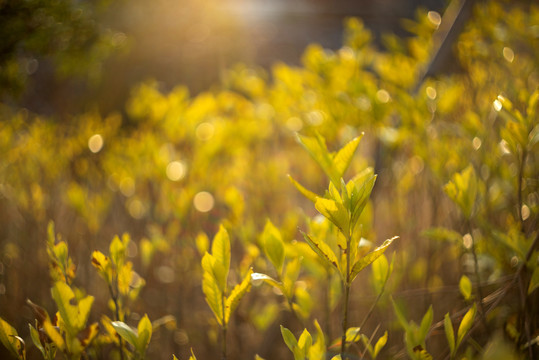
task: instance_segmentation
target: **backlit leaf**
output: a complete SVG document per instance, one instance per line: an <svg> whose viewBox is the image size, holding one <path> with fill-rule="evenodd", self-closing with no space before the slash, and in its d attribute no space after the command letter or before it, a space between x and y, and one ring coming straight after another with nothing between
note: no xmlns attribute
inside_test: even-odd
<svg viewBox="0 0 539 360"><path fill-rule="evenodd" d="M149 343L152 335L152 325L146 313L141 319L138 324L137 329L137 345L136 347L140 354L144 354Z"/></svg>
<svg viewBox="0 0 539 360"><path fill-rule="evenodd" d="M374 347L373 356L373 358L376 358L380 352L386 344L388 339L388 333L386 330L383 336L379 338Z"/></svg>
<svg viewBox="0 0 539 360"><path fill-rule="evenodd" d="M226 299L225 306L225 325L228 324L231 315L234 311L238 305L240 300L246 293L250 291L251 287L251 276L253 272L250 268L246 275L243 279L241 283L235 286L233 290L231 291L230 296Z"/></svg>
<svg viewBox="0 0 539 360"><path fill-rule="evenodd" d="M454 331L452 323L451 318L447 312L444 317L444 329L448 343L450 349L450 353L454 355L455 349L455 342Z"/></svg>
<svg viewBox="0 0 539 360"><path fill-rule="evenodd" d="M351 270L350 278L352 282L359 272L369 265L377 259L384 253L394 240L398 238L398 236L393 237L393 238L385 240L383 244L374 250L358 260L353 266Z"/></svg>
<svg viewBox="0 0 539 360"><path fill-rule="evenodd" d="M469 278L465 275L463 275L460 280L459 283L459 288L461 293L465 300L469 300L471 299L472 291L472 284Z"/></svg>
<svg viewBox="0 0 539 360"><path fill-rule="evenodd" d="M18 335L17 330L4 320L5 319L0 318L0 341L10 352L14 356L20 359L24 359L24 354L25 350L23 344L17 339Z"/></svg>
<svg viewBox="0 0 539 360"><path fill-rule="evenodd" d="M350 164L362 137L363 137L364 133L363 133L349 142L342 148L338 152L335 156L333 160L335 166L338 172L339 177L343 177Z"/></svg>
<svg viewBox="0 0 539 360"><path fill-rule="evenodd" d="M419 337L423 342L427 336L433 321L433 310L432 305L431 305L428 310L423 317L420 325L419 332Z"/></svg>
<svg viewBox="0 0 539 360"><path fill-rule="evenodd" d="M230 264L231 253L230 246L230 240L229 235L227 231L222 224L219 229L213 240L211 249L212 251L212 255L216 260L222 264L224 273L223 276L226 278L228 275Z"/></svg>
<svg viewBox="0 0 539 360"><path fill-rule="evenodd" d="M315 203L316 199L318 196L317 194L307 189L289 175L288 174L288 178L297 189L302 194L308 199Z"/></svg>
<svg viewBox="0 0 539 360"><path fill-rule="evenodd" d="M315 161L322 169L333 183L335 186L339 186L340 182L340 177L339 172L335 166L326 146L324 138L318 134L314 137L303 136L298 134L297 138L299 142L307 151Z"/></svg>
<svg viewBox="0 0 539 360"><path fill-rule="evenodd" d="M309 245L319 256L323 260L329 265L334 267L339 270L338 260L335 254L331 248L327 244L322 241L319 241L316 237L312 237L305 233L301 232L304 238Z"/></svg>
<svg viewBox="0 0 539 360"><path fill-rule="evenodd" d="M476 312L476 305L474 304L468 311L464 316L460 324L458 329L457 334L456 348L458 348L462 341L464 337L468 332L473 324Z"/></svg>
<svg viewBox="0 0 539 360"><path fill-rule="evenodd" d="M268 258L276 269L278 274L281 274L285 255L284 250L284 245L281 234L277 228L272 224L270 220L267 220L264 230L262 234L262 241L265 253Z"/></svg>
<svg viewBox="0 0 539 360"><path fill-rule="evenodd" d="M135 330L125 323L120 321L113 321L111 323L114 328L119 335L130 344L136 348L137 348L137 335Z"/></svg>

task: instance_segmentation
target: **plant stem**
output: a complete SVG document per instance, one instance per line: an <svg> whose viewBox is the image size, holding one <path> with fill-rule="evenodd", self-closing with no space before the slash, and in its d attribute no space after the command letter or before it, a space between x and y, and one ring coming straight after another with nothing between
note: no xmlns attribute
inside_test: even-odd
<svg viewBox="0 0 539 360"><path fill-rule="evenodd" d="M346 360L345 352L346 344L346 333L348 325L348 308L350 288L350 256L351 234L349 233L347 234L346 261L346 277L343 281L344 289L345 290L343 306L342 330L341 345L341 359Z"/></svg>
<svg viewBox="0 0 539 360"><path fill-rule="evenodd" d="M225 318L225 302L226 296L223 292L222 297L222 307L223 311L222 326L222 360L226 360L227 358L226 351L227 353L226 344L227 324L226 325Z"/></svg>

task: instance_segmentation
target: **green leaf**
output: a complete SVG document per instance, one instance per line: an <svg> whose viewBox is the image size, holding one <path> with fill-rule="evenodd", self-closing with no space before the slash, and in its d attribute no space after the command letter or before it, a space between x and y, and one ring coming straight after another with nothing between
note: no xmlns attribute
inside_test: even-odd
<svg viewBox="0 0 539 360"><path fill-rule="evenodd" d="M455 352L455 342L454 331L451 319L449 315L449 313L446 313L444 317L444 328L446 336L450 350L452 356Z"/></svg>
<svg viewBox="0 0 539 360"><path fill-rule="evenodd" d="M0 341L10 352L14 356L19 359L25 359L25 350L24 341L18 337L18 334L15 328L13 327L3 319L0 316Z"/></svg>
<svg viewBox="0 0 539 360"><path fill-rule="evenodd" d="M316 199L315 208L325 217L338 227L344 235L349 234L350 230L350 220L348 212L342 203L331 199L321 198L320 197Z"/></svg>
<svg viewBox="0 0 539 360"><path fill-rule="evenodd" d="M205 296L206 301L213 312L219 324L223 326L224 311L223 306L223 293L217 283L215 278L211 272L204 270L202 284L202 289Z"/></svg>
<svg viewBox="0 0 539 360"><path fill-rule="evenodd" d="M452 180L443 187L446 193L460 208L466 218L470 218L472 214L477 194L477 180L475 171L472 165L470 165L460 173L454 174Z"/></svg>
<svg viewBox="0 0 539 360"><path fill-rule="evenodd" d="M338 187L340 183L340 177L339 172L334 164L333 160L330 155L326 146L324 138L320 135L316 133L316 137L310 137L304 136L297 134L297 138L299 142L307 151L315 161L319 165L329 178L334 185Z"/></svg>
<svg viewBox="0 0 539 360"><path fill-rule="evenodd" d="M129 237L125 234L124 234L121 241L118 235L114 237L109 247L109 253L112 261L118 268L122 266L125 260L126 252L127 248L127 244L129 241Z"/></svg>
<svg viewBox="0 0 539 360"><path fill-rule="evenodd" d="M265 253L268 258L276 269L278 274L282 274L282 269L285 256L284 247L284 243L281 234L277 228L273 225L268 218L264 230L262 234L262 241Z"/></svg>
<svg viewBox="0 0 539 360"><path fill-rule="evenodd" d="M335 166L339 176L341 179L344 175L344 174L348 168L354 155L362 137L363 137L364 133L363 133L349 142L345 146L340 149L336 155L333 160L334 166Z"/></svg>
<svg viewBox="0 0 539 360"><path fill-rule="evenodd" d="M230 266L231 250L230 239L228 233L222 224L219 229L219 230L214 237L211 249L212 249L212 256L219 262L223 265L224 277L227 278Z"/></svg>
<svg viewBox="0 0 539 360"><path fill-rule="evenodd" d="M458 348L460 345L463 339L473 324L476 312L476 305L474 304L468 311L464 316L460 324L458 329L457 334L456 348Z"/></svg>
<svg viewBox="0 0 539 360"><path fill-rule="evenodd" d="M472 284L469 278L465 275L463 275L460 280L459 283L459 287L460 291L464 298L467 301L471 299L472 291Z"/></svg>
<svg viewBox="0 0 539 360"><path fill-rule="evenodd" d="M310 348L311 348L312 344L312 337L310 333L309 333L307 329L304 329L298 340L298 347L300 351L302 356L305 358L308 356Z"/></svg>
<svg viewBox="0 0 539 360"><path fill-rule="evenodd" d="M120 321L112 321L111 324L118 334L125 340L134 347L138 349L138 338L135 330L125 323Z"/></svg>
<svg viewBox="0 0 539 360"><path fill-rule="evenodd" d="M389 264L386 256L382 254L381 256L372 263L372 282L374 286L377 293L380 293L384 287L389 277Z"/></svg>
<svg viewBox="0 0 539 360"><path fill-rule="evenodd" d="M375 360L379 353L383 348L386 344L388 339L388 333L389 332L385 331L384 335L378 339L377 343L375 345L373 355L373 357Z"/></svg>
<svg viewBox="0 0 539 360"><path fill-rule="evenodd" d="M137 340L136 349L140 354L144 354L149 343L152 335L152 325L146 313L139 322L137 329Z"/></svg>
<svg viewBox="0 0 539 360"><path fill-rule="evenodd" d="M325 242L318 240L315 236L314 238L305 233L300 230L304 238L309 245L319 256L323 260L329 265L334 267L339 270L338 260L335 254L331 248Z"/></svg>
<svg viewBox="0 0 539 360"><path fill-rule="evenodd" d="M44 359L47 359L47 355L46 351L41 342L40 339L38 331L30 324L28 324L29 326L30 335L33 343L38 349L41 353Z"/></svg>
<svg viewBox="0 0 539 360"><path fill-rule="evenodd" d="M281 333L284 341L287 346L292 352L294 355L295 360L301 359L301 355L299 349L298 343L295 337L292 332L288 329L280 325Z"/></svg>
<svg viewBox="0 0 539 360"><path fill-rule="evenodd" d="M422 342L425 340L432 324L433 318L433 310L432 305L431 305L428 310L423 317L420 325L419 332L419 336Z"/></svg>
<svg viewBox="0 0 539 360"><path fill-rule="evenodd" d="M316 335L315 340L308 353L307 356L309 360L324 360L326 353L326 347L324 334L318 322L315 319L314 323L316 330Z"/></svg>
<svg viewBox="0 0 539 360"><path fill-rule="evenodd" d="M530 281L527 293L529 295L539 287L539 266L537 266L533 271Z"/></svg>
<svg viewBox="0 0 539 360"><path fill-rule="evenodd" d="M225 327L228 323L231 315L234 311L238 305L240 300L246 293L250 291L251 287L251 277L253 273L252 267L247 273L241 283L235 286L230 295L226 300L225 305Z"/></svg>
<svg viewBox="0 0 539 360"><path fill-rule="evenodd" d="M393 307L394 311L400 324L405 331L406 333L410 332L411 328L407 321L403 310L400 305L399 305L394 301L392 297L390 297Z"/></svg>
<svg viewBox="0 0 539 360"><path fill-rule="evenodd" d="M296 257L287 263L283 276L283 286L285 295L290 299L293 297L294 293L295 284L298 278L301 267L301 257Z"/></svg>
<svg viewBox="0 0 539 360"><path fill-rule="evenodd" d="M289 179L296 188L302 194L308 199L314 203L315 203L318 196L317 194L307 189L289 175L288 176Z"/></svg>
<svg viewBox="0 0 539 360"><path fill-rule="evenodd" d="M394 240L398 238L398 236L393 237L393 238L385 240L383 244L374 250L358 260L353 266L351 270L350 277L350 281L353 281L359 272L369 265L377 259L384 253Z"/></svg>
<svg viewBox="0 0 539 360"><path fill-rule="evenodd" d="M58 281L51 290L52 296L58 308L58 310L66 326L68 332L73 336L83 329L84 329L94 300L93 296L88 296L78 301L78 303L74 305L71 304L76 301L75 296L71 288L65 282Z"/></svg>
<svg viewBox="0 0 539 360"><path fill-rule="evenodd" d="M222 263L216 260L214 256L206 252L202 259L202 266L205 275L207 274L213 278L215 283L218 287L221 294L225 294L227 286L227 274Z"/></svg>

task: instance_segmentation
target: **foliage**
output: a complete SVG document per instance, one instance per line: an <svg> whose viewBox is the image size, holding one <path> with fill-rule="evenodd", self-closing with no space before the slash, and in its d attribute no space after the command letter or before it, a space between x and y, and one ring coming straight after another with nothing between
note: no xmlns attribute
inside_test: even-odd
<svg viewBox="0 0 539 360"><path fill-rule="evenodd" d="M536 358L537 350L539 266L537 245L539 208L538 123L537 27L539 10L535 4L480 2L454 46L461 72L419 80L440 37L435 15L421 12L404 26L414 35L405 39L385 35L380 50L358 18L347 21L344 46L334 52L313 44L304 53L301 67L276 64L269 75L242 66L230 70L222 87L193 96L181 85L164 95L152 81L136 87L123 115L80 114L67 124L2 105L0 128L0 342L14 358L169 358L172 353L184 358L214 358L219 354L232 358L328 358L496 358ZM396 253L389 262L384 253L390 246ZM37 320L26 326L29 309ZM381 240L399 233L400 241ZM67 240L57 235L50 218ZM132 236L113 236L127 230ZM179 321L166 320L172 313Z"/></svg>

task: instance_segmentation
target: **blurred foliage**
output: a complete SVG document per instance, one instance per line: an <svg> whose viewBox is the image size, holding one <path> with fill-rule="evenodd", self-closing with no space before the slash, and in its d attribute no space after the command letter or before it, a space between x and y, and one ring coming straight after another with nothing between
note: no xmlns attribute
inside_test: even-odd
<svg viewBox="0 0 539 360"><path fill-rule="evenodd" d="M24 301L29 297L49 312L57 308L64 322L57 331L50 319L47 333L58 349L73 358L84 352L88 358L129 356L155 358L215 357L222 351L218 341L224 324L228 331L228 358L287 358L320 357L321 349L337 352L343 292L339 273L303 241L298 227L315 239L323 239L334 252L345 248L336 226L318 216L331 212L314 206L285 178L288 173L313 194L322 194L329 184L322 174L327 172L333 184L350 176L315 166L296 141L296 131L310 138L322 133L329 149L339 149L365 131L357 156L350 158L350 175L372 166L379 179L357 223L363 225L357 251L365 254L383 239L400 234L391 266L386 259L358 275L350 295L350 322L363 325L344 334L351 356L431 358L487 358L498 351L516 358L537 356L539 267L538 262L539 177L538 68L539 7L505 2L480 2L454 47L462 72L415 83L429 61L437 25L424 10L406 26L416 34L408 39L386 36L384 50L374 47L371 35L358 19L347 20L344 46L335 52L313 44L305 50L300 68L277 63L269 74L239 65L226 71L221 88L192 96L182 85L165 94L151 81L134 88L125 116L84 113L63 124L30 112L1 105L0 140L0 287L1 342L17 358L25 341L27 358L47 357L27 328L32 307ZM279 281L281 286L254 286L226 321L214 317L204 301L202 279L212 266L200 267L205 253L217 256L210 243L222 224L229 234L228 281L239 285L251 269ZM90 350L86 350L78 336L95 323L102 324ZM52 219L62 239L46 229ZM173 314L175 321L154 321L149 332L149 319L166 319ZM220 288L222 299L229 300L226 286ZM114 235L125 231L131 236L114 239ZM70 319L74 306L81 316ZM212 271L214 282L224 274ZM112 312L115 321L101 317ZM225 312L210 304L217 315ZM389 337L376 332L387 328ZM129 308L116 313L129 300Z"/></svg>
<svg viewBox="0 0 539 360"><path fill-rule="evenodd" d="M0 98L4 100L19 96L23 91L29 76L35 73L39 66L52 66L55 72L63 77L76 75L96 82L101 72L101 63L116 49L121 46L125 36L106 28L96 21L98 16L107 6L110 0L79 1L69 0L49 1L43 0L11 1L0 1L0 80Z"/></svg>

